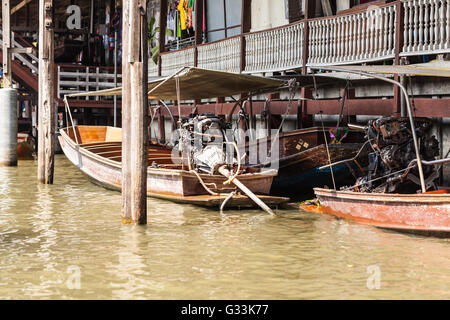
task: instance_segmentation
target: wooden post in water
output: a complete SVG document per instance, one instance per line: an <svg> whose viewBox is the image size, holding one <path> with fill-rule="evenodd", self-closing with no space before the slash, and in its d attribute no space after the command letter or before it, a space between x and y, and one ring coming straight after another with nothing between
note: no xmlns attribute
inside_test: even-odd
<svg viewBox="0 0 450 320"><path fill-rule="evenodd" d="M122 219L123 223L147 224L147 151L148 147L147 118L148 103L147 88L148 75L147 8L147 0L123 0L123 48L122 79L123 83L122 118Z"/></svg>
<svg viewBox="0 0 450 320"><path fill-rule="evenodd" d="M2 20L3 50L3 88L12 88L12 80L11 59L11 53L12 45L11 36L10 13L11 15L10 4L10 0L2 0Z"/></svg>
<svg viewBox="0 0 450 320"><path fill-rule="evenodd" d="M55 142L55 130L56 114L54 98L54 27L53 23L54 13L53 0L40 0L39 5L39 74L38 133L38 182L45 184L53 184L54 166Z"/></svg>

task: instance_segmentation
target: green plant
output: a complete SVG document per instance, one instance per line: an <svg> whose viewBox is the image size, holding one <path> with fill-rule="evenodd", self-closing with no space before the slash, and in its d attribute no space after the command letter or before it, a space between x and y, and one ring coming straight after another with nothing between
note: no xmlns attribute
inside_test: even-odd
<svg viewBox="0 0 450 320"><path fill-rule="evenodd" d="M155 27L156 21L156 19L153 15L148 22L148 40L151 51L152 59L155 64L159 63L158 62L159 52L159 42L157 36L158 32L159 33L160 29L159 27ZM165 34L168 36L173 36L173 31L169 29L166 29Z"/></svg>

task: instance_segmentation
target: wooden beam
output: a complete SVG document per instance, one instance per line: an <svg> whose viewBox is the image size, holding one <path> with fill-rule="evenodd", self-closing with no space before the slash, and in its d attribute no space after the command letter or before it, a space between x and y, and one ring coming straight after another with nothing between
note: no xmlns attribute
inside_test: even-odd
<svg viewBox="0 0 450 320"><path fill-rule="evenodd" d="M197 46L203 43L203 12L204 8L203 5L203 1L196 1L194 5L195 5L195 34L194 61L194 66L197 67L198 65L198 50Z"/></svg>
<svg viewBox="0 0 450 320"><path fill-rule="evenodd" d="M304 32L303 36L304 41L302 50L302 74L307 74L308 70L307 66L309 54L309 27L308 20L314 18L315 18L315 12L316 0L305 0L304 26ZM301 106L298 107L297 117L302 120L297 120L298 124L302 125L298 127L306 127L312 125L312 117L308 114L307 110L308 106L305 100L301 100ZM301 99L311 98L311 89L309 88L302 87L301 92Z"/></svg>
<svg viewBox="0 0 450 320"><path fill-rule="evenodd" d="M203 16L204 12L203 1L195 1L195 45L197 45L202 44L203 40Z"/></svg>
<svg viewBox="0 0 450 320"><path fill-rule="evenodd" d="M12 41L11 37L10 4L10 0L2 0L2 24L3 32L2 30L3 36L3 72L4 76L3 87L6 88L12 88L12 62L11 57Z"/></svg>
<svg viewBox="0 0 450 320"><path fill-rule="evenodd" d="M305 0L305 5L304 22L305 20L304 29L304 42L302 50L302 74L306 74L307 72L307 65L309 53L309 42L308 44L309 36L309 29L308 20L314 18L315 18L315 7L316 3L315 0Z"/></svg>
<svg viewBox="0 0 450 320"><path fill-rule="evenodd" d="M404 10L402 2L400 0L396 0L396 19L397 23L395 31L395 42L394 55L395 53L394 61L394 65L400 65L400 54L403 48L404 41L403 36L404 38ZM400 116L401 114L402 94L399 86L395 85L394 90L393 110L392 112L394 116ZM400 75L395 75L393 80L400 82Z"/></svg>
<svg viewBox="0 0 450 320"><path fill-rule="evenodd" d="M38 111L39 115L38 126L38 182L45 184L53 184L55 144L55 134L56 112L54 89L54 77L55 73L54 66L54 27L53 0L40 0L39 7L39 79L39 102Z"/></svg>
<svg viewBox="0 0 450 320"><path fill-rule="evenodd" d="M160 0L160 10L159 25L160 29L159 36L158 42L159 40L159 49L160 53L165 51L166 38L167 20L168 1L166 0Z"/></svg>
<svg viewBox="0 0 450 320"><path fill-rule="evenodd" d="M165 136L165 120L162 111L162 106L160 106L160 107L158 110L158 142L164 144L166 139Z"/></svg>
<svg viewBox="0 0 450 320"><path fill-rule="evenodd" d="M22 8L27 5L34 0L24 0L18 4L12 9L11 10L11 15L15 14L18 11Z"/></svg>
<svg viewBox="0 0 450 320"><path fill-rule="evenodd" d="M147 118L148 110L147 83L148 78L147 71L148 65L147 36L147 0L123 0L123 51L122 78L123 92L122 121L122 223L147 224L147 157L148 141Z"/></svg>
<svg viewBox="0 0 450 320"><path fill-rule="evenodd" d="M248 32L250 32L251 26L251 0L243 0L242 2L241 17L241 36L240 41L241 45L240 58L240 72L244 72L246 65L245 56L246 40L244 34Z"/></svg>

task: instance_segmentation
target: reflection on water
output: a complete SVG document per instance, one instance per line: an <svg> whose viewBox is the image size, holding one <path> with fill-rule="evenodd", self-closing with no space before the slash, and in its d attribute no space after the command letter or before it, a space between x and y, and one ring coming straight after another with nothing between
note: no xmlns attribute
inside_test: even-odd
<svg viewBox="0 0 450 320"><path fill-rule="evenodd" d="M147 226L122 225L120 217L121 195L94 185L62 156L58 156L56 161L55 184L49 187L36 184L36 162L20 162L19 168L0 168L0 299L39 299L43 298L76 299L307 299L425 298L450 298L450 253L448 240L406 235L355 224L325 216L310 214L294 209L280 211L280 216L274 219L257 210L227 211L222 215L217 211L152 199L148 199L149 222ZM372 270L379 270L379 289L368 289ZM79 277L80 289L68 286L75 276Z"/></svg>

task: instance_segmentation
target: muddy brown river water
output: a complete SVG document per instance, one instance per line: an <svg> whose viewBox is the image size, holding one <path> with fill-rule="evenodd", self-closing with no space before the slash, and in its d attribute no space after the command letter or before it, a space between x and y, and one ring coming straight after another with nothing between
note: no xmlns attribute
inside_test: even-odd
<svg viewBox="0 0 450 320"><path fill-rule="evenodd" d="M222 215L217 211L152 199L148 199L148 226L121 225L121 193L106 190L93 184L61 154L56 157L55 185L45 186L36 184L36 161L22 161L17 168L0 168L0 299L380 299L450 299L450 241L390 232L296 209L278 210L278 218L271 218L259 210L227 211Z"/></svg>

